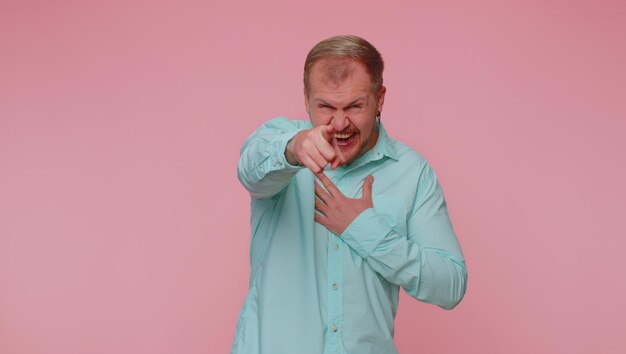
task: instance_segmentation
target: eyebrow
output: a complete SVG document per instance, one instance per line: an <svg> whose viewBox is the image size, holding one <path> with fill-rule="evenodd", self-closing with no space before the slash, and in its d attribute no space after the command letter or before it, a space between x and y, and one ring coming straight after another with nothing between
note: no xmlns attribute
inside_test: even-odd
<svg viewBox="0 0 626 354"><path fill-rule="evenodd" d="M357 103L359 103L359 101L366 101L366 97L360 97L356 99L347 104L346 107L351 106ZM316 103L320 103L333 107L333 105L323 99L319 98L316 98L315 101Z"/></svg>

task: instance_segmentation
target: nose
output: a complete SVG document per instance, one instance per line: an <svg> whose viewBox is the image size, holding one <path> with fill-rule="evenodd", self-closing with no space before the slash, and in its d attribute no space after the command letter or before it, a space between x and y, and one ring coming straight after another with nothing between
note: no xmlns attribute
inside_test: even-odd
<svg viewBox="0 0 626 354"><path fill-rule="evenodd" d="M333 117L332 122L332 124L336 131L342 131L347 127L349 126L349 121L344 111L340 110L338 110Z"/></svg>

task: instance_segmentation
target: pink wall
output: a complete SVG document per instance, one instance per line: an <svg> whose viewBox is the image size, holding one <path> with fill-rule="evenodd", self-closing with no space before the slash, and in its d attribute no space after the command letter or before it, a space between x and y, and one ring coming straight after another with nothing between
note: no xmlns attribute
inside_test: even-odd
<svg viewBox="0 0 626 354"><path fill-rule="evenodd" d="M446 194L453 222L468 261L469 287L463 303L450 313L402 296L395 337L401 353L626 353L624 247L626 98L626 7L622 1L520 1L515 4L498 1L364 2L318 1L307 5L292 1L273 2L158 1L42 2L5 0L0 5L0 354L164 353L228 353L238 312L248 284L249 199L235 177L239 146L250 132L265 120L278 115L304 119L301 70L306 51L319 40L335 34L352 33L364 36L380 49L386 61L387 98L383 118L390 134L420 150L436 169Z"/></svg>

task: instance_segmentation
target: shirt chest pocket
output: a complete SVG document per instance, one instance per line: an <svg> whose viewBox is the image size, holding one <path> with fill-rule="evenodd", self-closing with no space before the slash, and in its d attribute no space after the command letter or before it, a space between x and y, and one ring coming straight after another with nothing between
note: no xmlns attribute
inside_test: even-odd
<svg viewBox="0 0 626 354"><path fill-rule="evenodd" d="M373 194L373 204L376 212L387 220L392 228L401 235L406 235L407 231L407 226L408 208L405 200L401 197L384 195L379 195Z"/></svg>

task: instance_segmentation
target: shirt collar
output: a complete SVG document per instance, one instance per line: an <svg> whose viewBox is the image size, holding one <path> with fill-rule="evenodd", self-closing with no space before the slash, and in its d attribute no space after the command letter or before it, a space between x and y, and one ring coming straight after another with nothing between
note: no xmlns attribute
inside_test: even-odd
<svg viewBox="0 0 626 354"><path fill-rule="evenodd" d="M379 120L377 123L378 131L378 137L375 146L347 166L342 166L338 168L338 171L344 171L344 173L364 165L370 162L376 161L386 157L396 160L399 160L398 153L393 139L388 136L382 124Z"/></svg>
<svg viewBox="0 0 626 354"><path fill-rule="evenodd" d="M378 121L377 124L379 135L375 146L371 150L374 155L379 155L386 156L395 160L399 159L395 144L393 140L388 136L386 131L380 121Z"/></svg>

